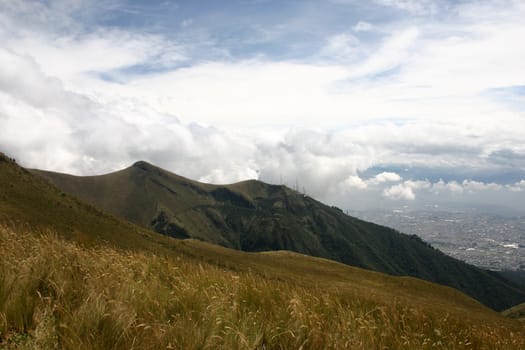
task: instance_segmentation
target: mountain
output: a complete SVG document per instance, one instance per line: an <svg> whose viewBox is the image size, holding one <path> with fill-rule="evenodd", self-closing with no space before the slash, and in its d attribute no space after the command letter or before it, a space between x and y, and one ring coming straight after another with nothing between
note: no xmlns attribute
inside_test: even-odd
<svg viewBox="0 0 525 350"><path fill-rule="evenodd" d="M452 258L431 247L416 236L409 236L386 227L366 222L346 215L338 208L327 206L309 197L283 186L271 185L252 180L229 185L213 185L196 182L141 161L126 169L105 175L82 177L37 170L30 170L64 191L115 215L136 224L176 238L193 238L235 249L254 252L263 251L288 250L334 260L350 265L395 275L406 275L453 287L469 295L496 310L506 309L525 300L525 292L496 273L480 269Z"/></svg>
<svg viewBox="0 0 525 350"><path fill-rule="evenodd" d="M505 317L455 289L408 277L396 277L323 259L286 251L250 253L192 239L178 240L137 226L106 213L68 194L16 164L0 152L0 348L128 349L133 348L182 348L186 349L219 348L290 348L317 349L330 345L336 348L365 348L418 349L430 347L451 348L491 348L522 349L525 345L525 330L521 322Z"/></svg>
<svg viewBox="0 0 525 350"><path fill-rule="evenodd" d="M506 279L515 283L518 287L519 285L522 289L525 288L525 270L503 270L497 272Z"/></svg>
<svg viewBox="0 0 525 350"><path fill-rule="evenodd" d="M10 158L0 152L0 222L15 225L22 225L41 230L51 228L62 237L80 242L86 245L96 245L102 242L115 246L128 249L146 249L155 251L164 249L164 242L168 240L151 231L122 220L104 212L65 193L39 177L33 175L25 169L19 166Z"/></svg>
<svg viewBox="0 0 525 350"><path fill-rule="evenodd" d="M14 161L0 153L0 348L126 349L133 348L182 348L186 349L219 348L291 348L318 349L330 345L335 348L368 348L417 349L430 347L453 348L491 348L524 349L525 330L520 322L504 317L455 289L408 277L397 277L287 251L250 253L231 249L193 239L179 240L159 234L123 221L69 195L17 165Z"/></svg>

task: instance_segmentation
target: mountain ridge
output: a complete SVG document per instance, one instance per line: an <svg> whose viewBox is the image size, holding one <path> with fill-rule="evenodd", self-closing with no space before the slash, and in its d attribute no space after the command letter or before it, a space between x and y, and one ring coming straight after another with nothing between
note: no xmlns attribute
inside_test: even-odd
<svg viewBox="0 0 525 350"><path fill-rule="evenodd" d="M0 291L0 347L26 347L103 348L128 349L134 347L161 348L176 338L180 348L202 348L203 344L224 344L225 348L251 348L255 346L239 346L240 342L255 334L262 334L254 344L275 347L318 349L330 344L339 348L369 348L418 349L440 343L443 348L478 347L523 349L523 323L498 313L456 289L410 277L392 276L294 252L244 252L194 239L179 240L164 236L122 220L68 194L0 154ZM239 323L243 328L229 326Z"/></svg>
<svg viewBox="0 0 525 350"><path fill-rule="evenodd" d="M430 299L432 303L425 302L426 305L442 304L457 309L468 308L474 318L482 318L486 315L499 315L477 301L452 288L435 284L410 277L398 277L345 265L329 259L317 258L294 252L281 251L265 252L245 252L226 248L195 239L179 240L169 238L128 223L74 198L18 165L14 160L0 153L0 228L11 230L32 230L43 237L51 230L62 238L75 242L87 247L102 246L116 247L124 252L129 251L149 252L159 256L167 255L175 258L181 254L186 258L193 257L197 263L203 261L231 271L256 271L274 279L302 284L328 283L336 280L338 284L347 283L346 287L368 290L373 287L384 286L373 292L379 295L388 295L394 289L404 290L402 294L396 295L395 299L411 301L417 298ZM325 288L336 288L331 282ZM85 225L88 221L96 224Z"/></svg>
<svg viewBox="0 0 525 350"><path fill-rule="evenodd" d="M248 251L288 250L342 262L346 264L395 275L407 275L454 287L497 310L505 309L525 300L525 293L510 282L491 272L477 268L447 256L431 247L416 236L405 235L392 229L363 221L346 215L338 208L327 206L310 197L283 186L266 184L255 179L227 185L215 185L198 182L172 173L143 161L137 161L130 167L109 174L81 177L36 170L30 170L65 191L105 210L139 225L176 238L194 238L231 248Z"/></svg>

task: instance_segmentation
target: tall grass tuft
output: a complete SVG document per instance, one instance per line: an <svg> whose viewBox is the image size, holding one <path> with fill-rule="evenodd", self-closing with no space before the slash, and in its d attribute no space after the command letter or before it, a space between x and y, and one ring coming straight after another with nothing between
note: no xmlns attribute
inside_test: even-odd
<svg viewBox="0 0 525 350"><path fill-rule="evenodd" d="M518 326L472 324L460 318L443 313L429 312L421 306L390 300L380 300L363 294L324 289L317 286L300 285L251 272L237 272L199 261L183 255L167 257L140 252L129 252L106 247L86 248L59 238L51 232L32 232L28 229L0 226L0 348L33 349L336 349L525 349L525 328Z"/></svg>

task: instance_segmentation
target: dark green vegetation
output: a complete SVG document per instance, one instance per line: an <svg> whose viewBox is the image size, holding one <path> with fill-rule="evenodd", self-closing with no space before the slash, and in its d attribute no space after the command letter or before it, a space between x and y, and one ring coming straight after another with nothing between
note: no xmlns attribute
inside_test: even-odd
<svg viewBox="0 0 525 350"><path fill-rule="evenodd" d="M248 251L263 251L288 250L330 259L348 264L394 275L408 275L456 288L498 311L525 301L525 292L496 273L477 268L447 256L431 247L416 236L405 235L389 228L362 221L346 215L339 209L327 206L309 197L283 186L270 185L257 181L247 181L229 185L209 185L186 179L144 162L138 162L129 168L113 173L99 176L81 177L44 171L32 170L64 191L125 219L142 226L178 238L190 237L232 248Z"/></svg>
<svg viewBox="0 0 525 350"><path fill-rule="evenodd" d="M160 235L121 221L73 198L31 174L0 154L0 349L62 348L67 349L152 349L163 348L186 349L384 349L522 349L525 345L525 329L522 323L502 316L454 289L408 277L395 277L334 262L290 252L247 253L191 239L179 240ZM159 225L168 227L162 218Z"/></svg>
<svg viewBox="0 0 525 350"><path fill-rule="evenodd" d="M513 282L517 285L520 286L523 290L525 287L525 270L502 270L504 271L499 271L498 273L505 278Z"/></svg>

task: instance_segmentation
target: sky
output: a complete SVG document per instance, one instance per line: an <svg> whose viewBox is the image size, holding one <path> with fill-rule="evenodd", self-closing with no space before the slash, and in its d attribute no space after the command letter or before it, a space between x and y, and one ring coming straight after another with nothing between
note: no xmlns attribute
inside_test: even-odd
<svg viewBox="0 0 525 350"><path fill-rule="evenodd" d="M0 0L0 149L25 166L82 175L102 174L124 168L141 159L184 176L204 182L226 183L255 178L273 184L285 183L329 204L352 210L401 207L504 208L525 212L525 32L525 1L345 0L268 0L194 1L48 0L44 1Z"/></svg>

